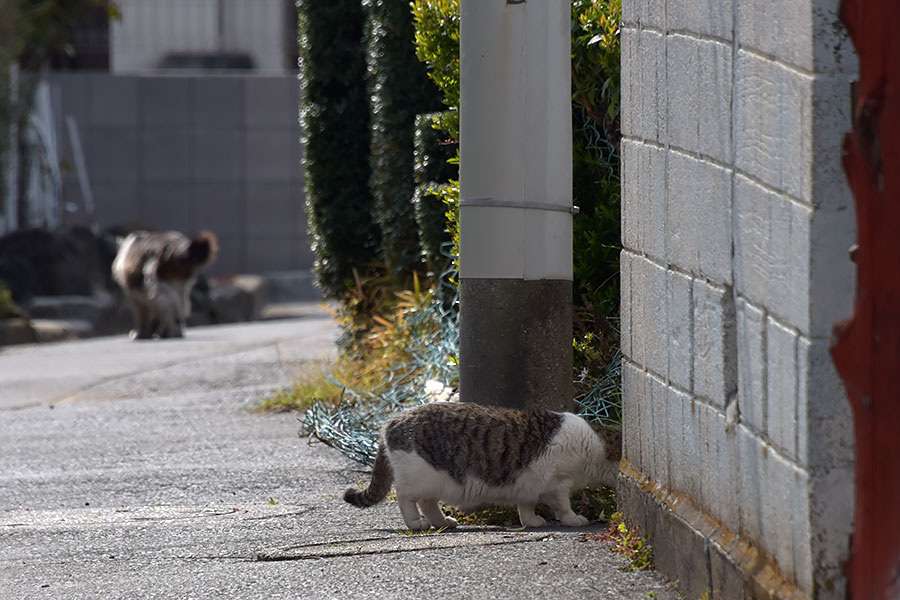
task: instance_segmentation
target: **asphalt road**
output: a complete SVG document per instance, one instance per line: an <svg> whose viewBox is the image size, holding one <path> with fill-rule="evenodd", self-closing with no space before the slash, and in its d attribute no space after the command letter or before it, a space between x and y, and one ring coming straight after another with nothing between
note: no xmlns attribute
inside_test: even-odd
<svg viewBox="0 0 900 600"><path fill-rule="evenodd" d="M271 390L288 385L301 363L333 353L337 331L325 314L317 318L189 329L186 340L133 342L121 337L0 349L0 600L10 599L379 598L584 598L635 599L679 597L653 572L621 572L624 561L599 542L583 541L583 530L548 527L525 532L467 527L451 533L410 536L398 532L403 523L394 502L363 511L342 503L341 491L366 471L327 447L300 436L297 415L250 413Z"/></svg>

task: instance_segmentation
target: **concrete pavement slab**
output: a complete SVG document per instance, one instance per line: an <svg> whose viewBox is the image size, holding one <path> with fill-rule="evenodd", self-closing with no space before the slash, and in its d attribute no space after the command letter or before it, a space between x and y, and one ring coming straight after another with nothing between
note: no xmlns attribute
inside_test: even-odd
<svg viewBox="0 0 900 600"><path fill-rule="evenodd" d="M583 541L583 529L552 527L522 531L469 527L437 534L405 535L395 501L361 511L342 502L342 490L368 471L324 445L300 436L297 415L249 412L274 388L289 384L298 363L333 351L337 332L326 319L191 329L185 341L138 344L117 338L103 338L52 345L18 347L0 354L0 385L12 383L27 402L0 401L0 599L347 598L608 598L612 599L677 598L677 594L654 572L621 572L625 562L599 542ZM38 363L50 357L57 362L43 369L56 386L42 388Z"/></svg>

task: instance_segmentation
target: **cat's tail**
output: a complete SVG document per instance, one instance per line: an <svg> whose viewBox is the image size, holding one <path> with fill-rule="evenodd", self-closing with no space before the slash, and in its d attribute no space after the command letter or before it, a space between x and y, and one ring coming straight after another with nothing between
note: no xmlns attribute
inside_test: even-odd
<svg viewBox="0 0 900 600"><path fill-rule="evenodd" d="M389 492L393 481L393 472L385 451L383 442L379 447L373 468L371 481L364 491L350 487L344 492L344 500L348 503L361 508L371 507L384 499Z"/></svg>

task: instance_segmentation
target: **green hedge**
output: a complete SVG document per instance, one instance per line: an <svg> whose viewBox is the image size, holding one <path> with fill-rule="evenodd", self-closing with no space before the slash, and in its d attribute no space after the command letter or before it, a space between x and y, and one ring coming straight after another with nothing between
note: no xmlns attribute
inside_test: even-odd
<svg viewBox="0 0 900 600"><path fill-rule="evenodd" d="M359 0L298 0L301 95L301 119L305 145L306 206L318 283L329 297L342 298L353 283L353 269L365 267L376 260L381 241L380 231L372 216L373 200L369 188L371 173L369 147L370 123L364 42L364 13Z"/></svg>
<svg viewBox="0 0 900 600"><path fill-rule="evenodd" d="M382 231L382 256L389 270L400 279L408 277L409 273L422 267L418 228L413 201L415 192L414 169L414 125L417 114L441 108L439 92L427 78L425 66L417 60L415 52L413 20L409 0L364 0L368 21L368 58L371 104L371 159L372 171L370 186L374 198L375 214Z"/></svg>

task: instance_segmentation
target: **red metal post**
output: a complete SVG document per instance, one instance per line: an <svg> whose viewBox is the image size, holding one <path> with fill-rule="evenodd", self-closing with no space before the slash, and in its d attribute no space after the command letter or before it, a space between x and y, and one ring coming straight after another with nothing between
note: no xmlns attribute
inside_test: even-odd
<svg viewBox="0 0 900 600"><path fill-rule="evenodd" d="M844 382L853 409L856 444L856 511L850 558L847 565L848 597L857 600L900 598L900 11L893 0L842 0L841 15L860 57L860 75L855 96L853 131L844 138L844 168L855 198L858 225L857 286L854 313L850 320L836 325L832 355Z"/></svg>

